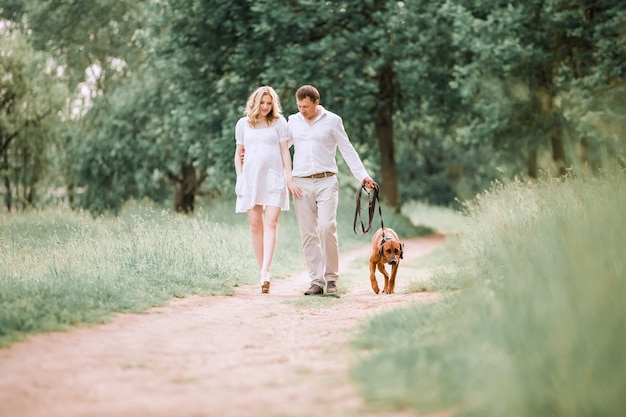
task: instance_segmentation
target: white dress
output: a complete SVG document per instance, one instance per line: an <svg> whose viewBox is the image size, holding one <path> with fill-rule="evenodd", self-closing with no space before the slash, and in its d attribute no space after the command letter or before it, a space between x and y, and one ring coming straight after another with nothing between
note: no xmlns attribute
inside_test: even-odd
<svg viewBox="0 0 626 417"><path fill-rule="evenodd" d="M253 128L248 125L247 117L243 117L237 121L235 129L236 144L245 146L244 160L242 173L237 177L235 192L237 196L236 205L236 213L243 213L257 205L280 207L283 210L289 210L289 196L280 149L280 143L288 140L287 122L283 116L277 119L273 125L265 128Z"/></svg>

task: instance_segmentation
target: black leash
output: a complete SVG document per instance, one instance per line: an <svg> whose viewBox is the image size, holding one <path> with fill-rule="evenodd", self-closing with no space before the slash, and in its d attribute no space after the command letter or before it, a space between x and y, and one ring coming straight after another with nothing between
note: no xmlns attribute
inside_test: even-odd
<svg viewBox="0 0 626 417"><path fill-rule="evenodd" d="M357 192L356 197L356 209L353 227L354 233L358 235L357 226L357 220L360 221L362 235L366 234L371 228L375 212L376 205L378 202L378 210L382 228L384 229L382 211L379 196L380 189L377 183L372 190L368 190L363 183L361 187ZM361 214L361 203L363 190L365 190L368 195L368 220L366 227L364 223Z"/></svg>

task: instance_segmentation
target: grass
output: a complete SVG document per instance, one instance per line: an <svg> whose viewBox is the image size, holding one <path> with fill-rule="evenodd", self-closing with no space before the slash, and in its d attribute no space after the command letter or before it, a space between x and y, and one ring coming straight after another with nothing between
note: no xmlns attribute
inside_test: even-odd
<svg viewBox="0 0 626 417"><path fill-rule="evenodd" d="M448 251L446 266L432 284L432 289L446 291L446 296L437 303L419 304L376 317L361 328L353 343L362 358L353 369L353 375L360 385L364 396L374 402L424 413L445 410L456 416L559 416L622 415L626 409L626 296L626 230L624 224L626 201L626 182L622 176L607 180L572 178L565 181L546 181L536 184L515 183L496 187L468 205L468 223L455 245L443 249Z"/></svg>
<svg viewBox="0 0 626 417"><path fill-rule="evenodd" d="M48 209L16 215L0 213L0 346L7 346L30 335L108 321L118 312L143 312L152 307L164 305L173 298L193 294L208 295L233 295L235 287L256 282L258 270L252 250L247 219L244 214L234 214L234 201L227 200L200 204L192 216L177 215L147 202L131 202L125 206L118 217L92 217L88 214L64 209ZM279 279L306 269L300 246L300 237L294 210L281 213L278 240L272 267L272 278ZM340 251L368 244L370 237L355 235L352 229L354 202L345 194L338 211ZM421 228L413 226L404 216L388 212L384 221L402 228L407 233L420 234Z"/></svg>
<svg viewBox="0 0 626 417"><path fill-rule="evenodd" d="M467 221L466 217L462 215L458 211L451 208L437 206L433 206L417 201L413 201L403 205L401 212L404 215L410 220L412 224L419 225L437 232L447 234L453 234L460 233L466 225Z"/></svg>
<svg viewBox="0 0 626 417"><path fill-rule="evenodd" d="M319 309L331 307L341 302L341 293L337 296L332 295L304 296L301 298L286 302L291 305L297 308L310 309Z"/></svg>
<svg viewBox="0 0 626 417"><path fill-rule="evenodd" d="M151 215L140 216L131 213L119 218L93 218L87 215L66 210L48 210L20 215L0 217L0 288L0 345L6 345L30 334L54 330L63 330L79 325L108 321L115 312L141 312L153 306L162 305L174 297L182 297L188 294L232 294L235 286L249 281L255 266L249 257L230 262L222 262L234 253L245 253L248 249L248 232L243 228L208 221L199 216L190 218L143 209Z"/></svg>

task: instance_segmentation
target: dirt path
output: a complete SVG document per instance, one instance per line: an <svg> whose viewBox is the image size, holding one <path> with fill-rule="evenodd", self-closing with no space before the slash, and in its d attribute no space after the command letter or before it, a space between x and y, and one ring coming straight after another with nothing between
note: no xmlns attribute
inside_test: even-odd
<svg viewBox="0 0 626 417"><path fill-rule="evenodd" d="M0 417L113 417L198 417L202 416L237 417L351 417L413 416L409 413L375 410L361 399L346 373L353 358L347 344L350 330L370 315L414 301L431 300L437 295L424 293L402 294L403 280L399 279L394 295L376 295L371 291L366 271L363 282L341 283L342 296L338 302L320 308L300 307L296 304L309 284L305 273L272 282L271 295L262 295L257 285L240 287L234 297L190 297L173 301L169 306L153 309L146 314L120 315L111 323L67 332L38 335L25 342L0 351ZM444 241L443 236L434 236L405 241L405 260L427 254ZM346 266L354 259L367 255L369 247L342 254L341 263Z"/></svg>

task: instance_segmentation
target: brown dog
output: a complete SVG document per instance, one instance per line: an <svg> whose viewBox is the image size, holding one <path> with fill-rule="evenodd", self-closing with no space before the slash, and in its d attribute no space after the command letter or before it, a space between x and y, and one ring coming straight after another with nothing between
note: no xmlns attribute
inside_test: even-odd
<svg viewBox="0 0 626 417"><path fill-rule="evenodd" d="M374 235L372 239L372 253L370 259L370 280L373 291L377 294L379 293L379 288L375 273L377 268L384 276L384 284L383 293L391 294L394 293L395 281L398 267L400 263L400 259L403 259L403 251L404 245L399 239L395 231L389 228L380 228ZM385 264L391 264L391 275L390 277L385 268Z"/></svg>

